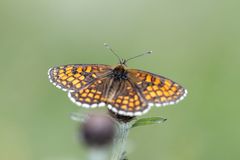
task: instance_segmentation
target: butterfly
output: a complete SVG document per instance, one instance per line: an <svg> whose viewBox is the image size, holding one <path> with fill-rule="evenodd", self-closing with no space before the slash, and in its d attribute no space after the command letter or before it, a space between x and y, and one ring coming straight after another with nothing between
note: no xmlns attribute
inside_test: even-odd
<svg viewBox="0 0 240 160"><path fill-rule="evenodd" d="M187 94L187 90L185 89L179 84L171 80L160 75L154 74L149 72L136 69L127 69L126 62L132 59L151 52L147 52L143 54L126 60L119 58L119 65L113 66L102 64L73 64L57 66L49 69L48 74L50 82L54 84L56 87L68 92L68 96L73 103L86 108L92 108L106 106L115 113L124 116L139 116L149 111L152 106L157 106L157 107L175 104L184 98ZM108 48L117 56L115 52L109 47Z"/></svg>

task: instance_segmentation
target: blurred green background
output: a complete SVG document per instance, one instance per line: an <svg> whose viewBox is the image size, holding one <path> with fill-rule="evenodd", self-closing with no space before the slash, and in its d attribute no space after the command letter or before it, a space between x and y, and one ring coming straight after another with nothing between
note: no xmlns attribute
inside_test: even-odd
<svg viewBox="0 0 240 160"><path fill-rule="evenodd" d="M177 105L163 108L152 108L146 116L161 116L169 120L159 126L151 126L133 129L129 136L129 150L128 154L130 160L213 160L240 159L240 137L239 116L240 108L239 104L240 31L240 2L236 0L162 0L158 1L150 0L100 0L44 0L40 1L28 0L0 0L0 71L1 75L0 86L0 97L1 101L0 112L0 160L75 160L82 159L86 153L85 149L79 145L76 137L77 123L69 119L69 114L79 109L68 99L66 93L53 86L49 81L47 75L47 70L54 65L74 63L99 63L115 65L118 61L103 46L104 41L110 43L121 57L130 57L148 50L152 50L154 54L130 61L129 67L146 70L166 76L178 82L187 88L189 93L186 99Z"/></svg>

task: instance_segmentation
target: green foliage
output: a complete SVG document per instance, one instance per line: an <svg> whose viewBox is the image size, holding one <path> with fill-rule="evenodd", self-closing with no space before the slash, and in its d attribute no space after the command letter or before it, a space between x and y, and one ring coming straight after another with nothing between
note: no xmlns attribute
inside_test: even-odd
<svg viewBox="0 0 240 160"><path fill-rule="evenodd" d="M167 119L160 117L149 117L147 118L142 118L138 120L135 122L134 123L132 126L132 128L136 127L149 125L158 124L165 122Z"/></svg>

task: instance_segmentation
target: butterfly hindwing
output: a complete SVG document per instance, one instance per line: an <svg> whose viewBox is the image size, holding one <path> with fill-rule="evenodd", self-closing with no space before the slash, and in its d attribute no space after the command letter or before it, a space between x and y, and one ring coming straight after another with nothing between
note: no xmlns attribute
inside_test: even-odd
<svg viewBox="0 0 240 160"><path fill-rule="evenodd" d="M185 97L187 93L187 90L182 87L182 86L171 80L162 76L143 71L139 70L131 69L128 70L129 74L129 77L133 82L144 97L148 104L153 105L159 106L163 106L177 103Z"/></svg>
<svg viewBox="0 0 240 160"><path fill-rule="evenodd" d="M69 91L68 95L72 102L80 106L82 106L86 108L92 108L100 106L105 106L107 102L108 99L106 93L109 86L110 85L108 85L111 79L107 76L106 77L100 78L95 81L92 83L86 86L80 90L74 91Z"/></svg>
<svg viewBox="0 0 240 160"><path fill-rule="evenodd" d="M90 65L87 64L83 65L77 64L73 65L68 65L59 66L51 68L50 68L48 73L50 81L56 86L61 89L65 91L69 91L70 90L74 91L82 89L82 88L90 83L96 79L108 73L111 69L111 67L107 65L94 65L96 64Z"/></svg>
<svg viewBox="0 0 240 160"><path fill-rule="evenodd" d="M135 116L140 115L146 112L150 109L148 105L143 99L141 96L141 93L137 92L132 84L127 80L122 80L124 81L114 81L112 85L112 92L115 93L111 96L107 96L109 97L113 97L110 99L108 99L108 108L112 110L112 111L121 115L131 116Z"/></svg>

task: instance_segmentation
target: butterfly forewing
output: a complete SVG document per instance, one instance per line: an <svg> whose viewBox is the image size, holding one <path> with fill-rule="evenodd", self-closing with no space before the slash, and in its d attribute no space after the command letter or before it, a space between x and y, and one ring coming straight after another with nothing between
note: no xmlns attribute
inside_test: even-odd
<svg viewBox="0 0 240 160"><path fill-rule="evenodd" d="M162 106L173 104L174 104L181 100L186 96L187 92L182 86L171 80L162 76L143 71L139 70L131 69L128 70L130 79L135 85L136 83L136 87L143 96L147 102L147 103L151 105Z"/></svg>
<svg viewBox="0 0 240 160"><path fill-rule="evenodd" d="M89 65L85 64L85 65L74 64L72 65L66 65L50 68L48 73L50 81L59 88L60 88L65 91L71 90L74 91L79 90L83 88L91 83L95 80L104 76L109 72L111 71L111 67L107 65L96 65L98 64Z"/></svg>

